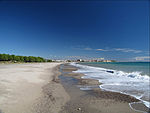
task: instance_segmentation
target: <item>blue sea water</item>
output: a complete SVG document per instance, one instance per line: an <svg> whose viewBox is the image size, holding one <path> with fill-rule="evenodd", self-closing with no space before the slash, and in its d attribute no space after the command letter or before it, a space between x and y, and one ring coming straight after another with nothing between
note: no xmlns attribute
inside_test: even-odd
<svg viewBox="0 0 150 113"><path fill-rule="evenodd" d="M120 71L128 72L132 73L130 72L140 72L142 76L143 75L147 75L150 76L150 62L83 62L85 63L81 63L79 64L86 65L97 67L107 68L108 69L112 69Z"/></svg>
<svg viewBox="0 0 150 113"><path fill-rule="evenodd" d="M144 104L148 107L150 108L150 82L149 84L150 76L150 62L86 62L82 63L72 63L70 64L80 68L76 71L74 72L78 73L82 73L86 76L83 76L83 78L95 79L99 80L100 83L102 83L99 87L104 90L112 91L115 92L119 92L125 94L130 95L138 99Z"/></svg>

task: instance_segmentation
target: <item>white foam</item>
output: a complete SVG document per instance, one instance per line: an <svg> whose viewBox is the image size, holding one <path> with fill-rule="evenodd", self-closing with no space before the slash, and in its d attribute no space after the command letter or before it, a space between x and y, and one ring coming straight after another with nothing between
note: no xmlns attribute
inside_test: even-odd
<svg viewBox="0 0 150 113"><path fill-rule="evenodd" d="M129 103L130 108L134 110L135 111L139 112L146 113L146 112L140 110L134 109L131 105L135 103L142 103L140 102L131 102L133 103Z"/></svg>
<svg viewBox="0 0 150 113"><path fill-rule="evenodd" d="M132 96L138 99L143 102L146 106L150 108L149 96L150 94L149 88L150 86L149 82L150 78L148 75L141 75L141 72L136 72L128 73L126 72L109 69L102 68L98 67L94 67L90 66L82 65L74 63L71 63L71 65L81 68L76 71L73 72L78 73L82 73L86 75L81 78L88 78L95 79L99 80L100 83L104 83L101 85L100 84L100 88L104 90L108 90L113 92L117 92ZM113 73L109 72L107 71L113 71ZM141 98L145 97L144 98L144 99Z"/></svg>

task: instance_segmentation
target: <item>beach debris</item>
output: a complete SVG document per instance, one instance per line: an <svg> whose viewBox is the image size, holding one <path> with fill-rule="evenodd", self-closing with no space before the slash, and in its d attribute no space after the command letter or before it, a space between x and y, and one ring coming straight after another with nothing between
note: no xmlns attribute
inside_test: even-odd
<svg viewBox="0 0 150 113"><path fill-rule="evenodd" d="M76 110L80 110L81 112L81 108L80 107Z"/></svg>
<svg viewBox="0 0 150 113"><path fill-rule="evenodd" d="M113 71L107 71L105 72L114 73L114 71Z"/></svg>

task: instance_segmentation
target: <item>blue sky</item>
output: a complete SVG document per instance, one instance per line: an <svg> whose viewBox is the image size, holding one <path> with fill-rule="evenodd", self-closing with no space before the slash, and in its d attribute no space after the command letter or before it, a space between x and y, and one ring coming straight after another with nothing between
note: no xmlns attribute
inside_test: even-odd
<svg viewBox="0 0 150 113"><path fill-rule="evenodd" d="M24 1L14 0L16 1L8 1L2 0L0 3L0 53L5 53L21 55L26 55L41 56L47 58L56 58L60 59L67 58L101 58L119 60L117 61L145 60L149 59L149 0L135 0L131 1L127 0L114 0L116 1L108 0L97 0L69 1L70 0L62 1L38 0L30 2L28 0Z"/></svg>

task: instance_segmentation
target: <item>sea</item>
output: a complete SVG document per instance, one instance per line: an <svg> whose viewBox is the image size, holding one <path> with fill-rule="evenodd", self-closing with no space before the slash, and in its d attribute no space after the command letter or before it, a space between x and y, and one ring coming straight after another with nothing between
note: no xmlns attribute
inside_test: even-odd
<svg viewBox="0 0 150 113"><path fill-rule="evenodd" d="M98 86L103 90L115 92L117 92L132 96L140 100L141 104L142 103L149 108L150 108L150 62L85 62L81 63L71 63L71 65L78 67L80 68L76 71L73 72L79 73L83 73L85 76L82 77L84 78L91 79L95 79L99 80L100 84L101 82L102 84Z"/></svg>

